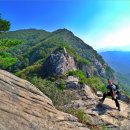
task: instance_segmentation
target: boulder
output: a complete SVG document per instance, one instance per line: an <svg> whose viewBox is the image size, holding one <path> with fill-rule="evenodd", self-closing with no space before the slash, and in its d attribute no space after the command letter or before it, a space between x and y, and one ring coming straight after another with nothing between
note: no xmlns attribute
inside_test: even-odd
<svg viewBox="0 0 130 130"><path fill-rule="evenodd" d="M79 83L79 79L76 77L72 76L68 76L67 80L66 81L66 88L71 89L81 89L81 85Z"/></svg>
<svg viewBox="0 0 130 130"><path fill-rule="evenodd" d="M82 91L87 98L89 99L93 99L97 98L97 97L92 90L88 85L84 84L82 90Z"/></svg>
<svg viewBox="0 0 130 130"><path fill-rule="evenodd" d="M98 97L102 97L103 95L104 94L100 91L97 91L97 95Z"/></svg>

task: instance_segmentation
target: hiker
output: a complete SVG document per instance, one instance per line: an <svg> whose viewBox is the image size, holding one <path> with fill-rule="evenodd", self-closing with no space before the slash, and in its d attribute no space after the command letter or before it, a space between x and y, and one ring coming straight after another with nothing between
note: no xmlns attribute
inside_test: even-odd
<svg viewBox="0 0 130 130"><path fill-rule="evenodd" d="M102 104L107 96L111 96L112 98L113 101L114 99L116 106L117 107L118 107L119 112L120 110L120 105L118 101L116 92L117 92L116 86L114 85L110 79L108 79L108 83L107 88L109 91L108 91L103 94L103 98L101 99L100 100L100 101Z"/></svg>

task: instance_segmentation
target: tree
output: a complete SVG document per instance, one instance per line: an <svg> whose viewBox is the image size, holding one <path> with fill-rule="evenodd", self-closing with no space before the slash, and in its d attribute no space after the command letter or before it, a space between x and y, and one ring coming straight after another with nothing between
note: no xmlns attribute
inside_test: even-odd
<svg viewBox="0 0 130 130"><path fill-rule="evenodd" d="M1 18L1 14L0 17L0 33L3 32L5 32L9 30L10 28L10 22Z"/></svg>

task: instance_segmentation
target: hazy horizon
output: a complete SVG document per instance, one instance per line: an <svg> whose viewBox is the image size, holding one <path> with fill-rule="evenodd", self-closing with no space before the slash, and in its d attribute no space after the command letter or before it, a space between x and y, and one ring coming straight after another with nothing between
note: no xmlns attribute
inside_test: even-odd
<svg viewBox="0 0 130 130"><path fill-rule="evenodd" d="M52 31L56 30L60 28L66 28L73 32L73 33L95 49L114 47L120 48L121 47L126 46L126 49L130 50L130 36L129 38L130 30L130 1L116 0L117 1L108 0L104 1L100 0L48 0L37 0L39 1L33 0L0 0L0 13L2 14L2 18L9 20L11 23L11 31L22 29L34 28L39 29L43 29L48 31Z"/></svg>

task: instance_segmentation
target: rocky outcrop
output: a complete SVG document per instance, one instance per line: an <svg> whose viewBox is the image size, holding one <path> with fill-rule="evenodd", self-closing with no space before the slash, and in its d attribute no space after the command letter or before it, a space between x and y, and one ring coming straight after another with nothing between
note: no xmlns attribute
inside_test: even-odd
<svg viewBox="0 0 130 130"><path fill-rule="evenodd" d="M52 76L57 75L62 75L69 71L70 70L76 70L76 66L75 63L74 58L69 55L68 55L66 51L62 52L58 51L59 52L53 53L48 57L43 65L41 72L41 75L44 77Z"/></svg>
<svg viewBox="0 0 130 130"><path fill-rule="evenodd" d="M93 72L95 76L100 76L105 77L106 76L106 72L104 67L103 66L98 60L94 59L92 62L93 66Z"/></svg>
<svg viewBox="0 0 130 130"><path fill-rule="evenodd" d="M78 69L84 72L86 78L90 78L92 75L96 76L100 76L104 78L112 77L111 78L115 81L114 71L113 73L112 70L105 62L103 63L97 59L94 59L96 58L90 60L82 58L81 59L79 58L78 60L78 56L81 57L76 53L72 55L78 55L76 56L71 56L71 55L65 48L61 48L59 47L47 58L43 64L41 69L40 70L40 76L44 77L42 78L53 76L60 76L65 74L70 70L74 70Z"/></svg>
<svg viewBox="0 0 130 130"><path fill-rule="evenodd" d="M79 69L83 71L86 77L86 78L90 78L93 72L92 71L92 67L90 66L88 66L84 63L80 63L78 66Z"/></svg>
<svg viewBox="0 0 130 130"><path fill-rule="evenodd" d="M57 110L53 105L51 100L41 92L33 85L29 82L25 80L19 78L13 75L8 72L1 70L0 71L0 129L3 130L89 130L84 125L78 122L77 123L77 118L71 115Z"/></svg>
<svg viewBox="0 0 130 130"><path fill-rule="evenodd" d="M79 83L79 79L76 77L72 76L68 76L68 78L66 80L66 88L71 89L77 89L75 90L80 89L81 89L81 85Z"/></svg>

